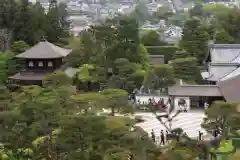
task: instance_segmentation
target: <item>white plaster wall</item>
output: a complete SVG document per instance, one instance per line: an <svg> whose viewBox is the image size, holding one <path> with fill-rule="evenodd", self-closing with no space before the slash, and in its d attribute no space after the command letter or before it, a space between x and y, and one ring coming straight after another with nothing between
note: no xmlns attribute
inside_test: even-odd
<svg viewBox="0 0 240 160"><path fill-rule="evenodd" d="M174 109L177 110L178 106L178 102L180 99L184 99L186 101L186 105L187 109L190 109L190 97L175 97L174 102Z"/></svg>

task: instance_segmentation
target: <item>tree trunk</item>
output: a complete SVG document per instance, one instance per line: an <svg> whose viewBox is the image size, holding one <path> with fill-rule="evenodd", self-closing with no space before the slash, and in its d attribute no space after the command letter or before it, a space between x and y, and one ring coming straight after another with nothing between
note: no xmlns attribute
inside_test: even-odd
<svg viewBox="0 0 240 160"><path fill-rule="evenodd" d="M88 108L86 109L84 109L84 114L87 115L88 115Z"/></svg>

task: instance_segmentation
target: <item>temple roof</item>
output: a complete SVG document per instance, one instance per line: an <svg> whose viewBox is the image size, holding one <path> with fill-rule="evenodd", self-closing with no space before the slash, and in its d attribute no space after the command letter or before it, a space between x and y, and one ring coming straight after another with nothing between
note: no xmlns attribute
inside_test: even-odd
<svg viewBox="0 0 240 160"><path fill-rule="evenodd" d="M239 95L240 87L240 75L237 75L228 79L223 80L218 82L218 85L226 101L231 102L239 102L240 100L240 93Z"/></svg>
<svg viewBox="0 0 240 160"><path fill-rule="evenodd" d="M150 64L155 64L153 65L157 64L155 65L160 64L164 64L164 55L149 55L149 58Z"/></svg>
<svg viewBox="0 0 240 160"><path fill-rule="evenodd" d="M10 77L9 78L9 79L20 80L27 80L38 81L43 80L46 75L50 74L52 73L44 73L28 72L20 72Z"/></svg>
<svg viewBox="0 0 240 160"><path fill-rule="evenodd" d="M34 71L22 71L18 73L17 73L14 75L9 77L9 79L19 80L23 80L24 82L24 80L37 81L43 80L46 76L51 74L55 72L63 72L68 76L72 78L76 73L77 71L78 70L70 67L67 67L67 65L63 65L61 68L57 69L54 71L47 71L49 72L45 71L40 72Z"/></svg>
<svg viewBox="0 0 240 160"><path fill-rule="evenodd" d="M55 45L46 41L42 41L40 42L31 48L20 54L16 56L17 58L34 59L50 59L66 57L71 51L70 49L65 49Z"/></svg>
<svg viewBox="0 0 240 160"><path fill-rule="evenodd" d="M235 77L239 75L240 75L240 67L238 68L235 69L235 70L221 78L220 81L224 81Z"/></svg>
<svg viewBox="0 0 240 160"><path fill-rule="evenodd" d="M221 94L219 87L216 85L196 85L184 84L181 79L180 82L181 83L178 83L173 86L168 88L168 91L169 95L178 96L206 96L211 97L222 96L222 92Z"/></svg>
<svg viewBox="0 0 240 160"><path fill-rule="evenodd" d="M235 70L238 66L238 64L231 63L227 64L215 64L211 63L209 66L208 70L209 74L209 77L205 78L208 80L212 81L216 81L220 80L220 79L228 74L229 74Z"/></svg>
<svg viewBox="0 0 240 160"><path fill-rule="evenodd" d="M210 56L212 64L213 63L240 63L240 44L212 44L210 45L209 46L209 51L206 56L205 61L208 59L206 58Z"/></svg>

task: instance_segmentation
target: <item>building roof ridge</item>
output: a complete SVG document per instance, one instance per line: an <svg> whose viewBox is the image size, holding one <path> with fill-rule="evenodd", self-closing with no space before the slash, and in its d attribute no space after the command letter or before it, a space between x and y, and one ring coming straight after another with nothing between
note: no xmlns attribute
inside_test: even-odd
<svg viewBox="0 0 240 160"><path fill-rule="evenodd" d="M237 59L240 55L240 51L238 54L238 55L233 58L230 62L232 62Z"/></svg>
<svg viewBox="0 0 240 160"><path fill-rule="evenodd" d="M229 62L212 62L208 64L211 66L224 66L228 65L229 66L236 66L240 65L240 63L234 62L235 63Z"/></svg>
<svg viewBox="0 0 240 160"><path fill-rule="evenodd" d="M24 59L30 58L35 59L39 59L43 58L44 59L55 58L59 58L67 56L67 55L73 50L69 49L62 48L45 40L44 41L42 40L30 48L28 49L24 52L17 55L15 56L18 58L26 58Z"/></svg>
<svg viewBox="0 0 240 160"><path fill-rule="evenodd" d="M239 47L240 50L240 44L209 44L208 46L212 48L217 47L221 48L224 47Z"/></svg>
<svg viewBox="0 0 240 160"><path fill-rule="evenodd" d="M238 69L240 68L238 67L235 68L235 69L230 72L227 73L218 80L219 81L232 73Z"/></svg>

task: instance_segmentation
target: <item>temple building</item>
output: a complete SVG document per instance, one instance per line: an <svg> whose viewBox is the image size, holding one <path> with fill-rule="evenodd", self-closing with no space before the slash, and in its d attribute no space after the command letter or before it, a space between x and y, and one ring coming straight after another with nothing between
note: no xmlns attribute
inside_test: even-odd
<svg viewBox="0 0 240 160"><path fill-rule="evenodd" d="M18 73L10 77L9 78L9 83L11 84L24 85L41 85L44 78L47 75L57 71L64 72L68 75L71 76L71 74L68 67L66 62L64 62L64 57L66 57L71 51L70 49L66 49L62 48L50 43L45 40L43 40L31 48L22 53L17 55L16 58L22 58L25 63L25 65L23 69Z"/></svg>
<svg viewBox="0 0 240 160"><path fill-rule="evenodd" d="M180 79L180 83L173 86L168 89L169 95L177 99L181 98L186 99L190 99L190 106L202 106L204 102L208 102L210 104L215 100L224 100L230 102L236 102L240 101L240 44L210 44L208 47L208 51L205 60L205 64L206 70L201 72L202 78L206 81L206 85L195 85L185 84Z"/></svg>
<svg viewBox="0 0 240 160"><path fill-rule="evenodd" d="M164 55L149 55L149 62L152 66L153 65L165 64Z"/></svg>

